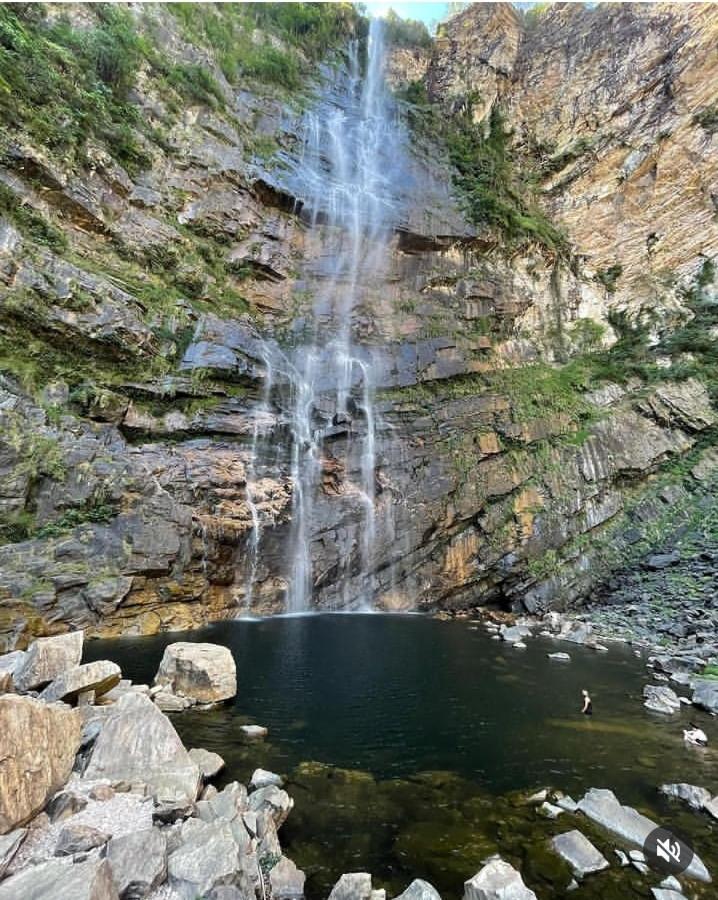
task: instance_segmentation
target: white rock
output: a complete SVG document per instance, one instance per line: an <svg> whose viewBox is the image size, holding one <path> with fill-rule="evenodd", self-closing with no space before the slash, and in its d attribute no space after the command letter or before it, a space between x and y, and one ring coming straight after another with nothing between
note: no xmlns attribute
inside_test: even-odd
<svg viewBox="0 0 718 900"><path fill-rule="evenodd" d="M251 725L241 725L240 729L247 737L254 738L260 738L266 736L268 732L268 728L257 725Z"/></svg>
<svg viewBox="0 0 718 900"><path fill-rule="evenodd" d="M118 894L113 882L109 865L106 860L92 857L85 861L73 863L68 859L58 859L30 866L0 883L0 900L66 900L118 900Z"/></svg>
<svg viewBox="0 0 718 900"><path fill-rule="evenodd" d="M283 783L281 776L270 771L259 768L253 772L250 782L250 787L253 789L257 789L273 785L281 787Z"/></svg>
<svg viewBox="0 0 718 900"><path fill-rule="evenodd" d="M194 748L189 750L189 757L198 765L202 779L207 780L214 777L225 767L225 763L222 757L217 753L201 748Z"/></svg>
<svg viewBox="0 0 718 900"><path fill-rule="evenodd" d="M344 873L331 890L328 900L371 900L372 888L371 875L367 873Z"/></svg>
<svg viewBox="0 0 718 900"><path fill-rule="evenodd" d="M560 652L546 654L548 658L555 661L566 662L570 662L571 658L568 653Z"/></svg>
<svg viewBox="0 0 718 900"><path fill-rule="evenodd" d="M541 803L540 809L549 819L554 819L564 812L564 809L556 805L554 805L548 802Z"/></svg>
<svg viewBox="0 0 718 900"><path fill-rule="evenodd" d="M491 861L484 865L480 871L464 884L464 900L537 900L536 894L525 885L520 873L508 863L499 858Z"/></svg>
<svg viewBox="0 0 718 900"><path fill-rule="evenodd" d="M300 900L304 895L304 888L306 877L303 871L299 869L288 857L282 856L278 862L272 867L269 873L269 878L271 889L272 900Z"/></svg>
<svg viewBox="0 0 718 900"><path fill-rule="evenodd" d="M396 897L395 900L441 900L439 893L431 884L424 880L420 879L416 879L410 883L405 891Z"/></svg>
<svg viewBox="0 0 718 900"><path fill-rule="evenodd" d="M579 830L573 830L554 837L551 842L553 848L571 867L574 873L579 879L588 874L608 868L609 864L605 858L589 840Z"/></svg>
<svg viewBox="0 0 718 900"><path fill-rule="evenodd" d="M16 690L25 691L37 689L47 684L67 670L80 664L84 636L82 630L55 636L38 639L30 645L22 666L14 671L14 681Z"/></svg>

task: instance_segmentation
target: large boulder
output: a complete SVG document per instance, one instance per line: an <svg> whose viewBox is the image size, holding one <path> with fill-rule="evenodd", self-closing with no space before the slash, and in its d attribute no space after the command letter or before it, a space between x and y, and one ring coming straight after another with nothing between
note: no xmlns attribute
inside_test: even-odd
<svg viewBox="0 0 718 900"><path fill-rule="evenodd" d="M593 821L632 844L643 847L647 837L658 825L631 807L622 805L611 790L591 788L578 803L578 809ZM695 854L686 872L686 876L707 882L711 882L711 876L699 856Z"/></svg>
<svg viewBox="0 0 718 900"><path fill-rule="evenodd" d="M165 880L167 872L167 842L164 834L157 827L138 831L113 839L108 843L106 857L110 865L113 879L121 900L142 900L146 897Z"/></svg>
<svg viewBox="0 0 718 900"><path fill-rule="evenodd" d="M372 890L372 880L370 873L344 873L331 890L328 900L371 900Z"/></svg>
<svg viewBox="0 0 718 900"><path fill-rule="evenodd" d="M14 674L15 690L22 691L35 690L46 685L67 670L80 664L83 644L83 631L76 631L56 636L38 639L29 648L22 665Z"/></svg>
<svg viewBox="0 0 718 900"><path fill-rule="evenodd" d="M27 655L24 651L15 651L10 653L0 656L0 694L13 691L15 687L14 678L15 674L23 665L26 659Z"/></svg>
<svg viewBox="0 0 718 900"><path fill-rule="evenodd" d="M81 862L73 863L69 860L58 859L28 867L0 883L0 900L119 900L117 891L112 880L110 868L107 860L94 857Z"/></svg>
<svg viewBox="0 0 718 900"><path fill-rule="evenodd" d="M646 685L643 692L644 698L644 706L652 711L667 714L672 714L678 712L681 707L680 699L676 693L670 688L663 685Z"/></svg>
<svg viewBox="0 0 718 900"><path fill-rule="evenodd" d="M81 719L77 712L60 705L49 705L32 698L9 694L0 696L0 835L26 822L41 810L47 801L68 779L80 744L81 734Z"/></svg>
<svg viewBox="0 0 718 900"><path fill-rule="evenodd" d="M97 738L84 775L89 780L107 779L113 782L145 783L149 785L158 804L191 803L196 797L200 781L199 767L192 760L168 718L142 693L126 693L113 705Z"/></svg>
<svg viewBox="0 0 718 900"><path fill-rule="evenodd" d="M508 863L498 857L485 864L479 872L464 884L464 900L537 900L535 893L527 887L523 881L521 874Z"/></svg>
<svg viewBox="0 0 718 900"><path fill-rule="evenodd" d="M572 867L574 875L581 879L588 874L608 868L609 863L596 847L578 830L573 830L555 836L551 841L552 848Z"/></svg>
<svg viewBox="0 0 718 900"><path fill-rule="evenodd" d="M708 679L696 679L694 682L692 700L693 704L702 708L714 714L718 714L718 680Z"/></svg>
<svg viewBox="0 0 718 900"><path fill-rule="evenodd" d="M209 643L176 642L166 647L159 669L155 678L155 685L162 687L164 692L172 694L195 703L207 704L219 702L234 697L237 691L236 666L229 648Z"/></svg>
<svg viewBox="0 0 718 900"><path fill-rule="evenodd" d="M234 883L239 878L240 864L238 849L229 825L224 821L206 822L191 820L194 826L190 829L182 828L183 844L168 857L168 880L171 887L183 900L195 900L199 897L203 897L215 887Z"/></svg>
<svg viewBox="0 0 718 900"><path fill-rule="evenodd" d="M283 783L283 779L280 775L258 767L253 773L250 782L250 787L254 790L273 785L281 787Z"/></svg>
<svg viewBox="0 0 718 900"><path fill-rule="evenodd" d="M194 748L189 750L189 756L199 767L201 776L203 780L207 780L217 775L225 767L225 762L219 754L207 750L203 748Z"/></svg>
<svg viewBox="0 0 718 900"><path fill-rule="evenodd" d="M304 897L305 874L288 857L282 856L278 862L272 867L269 873L269 880L271 888L271 895L274 900L300 900Z"/></svg>
<svg viewBox="0 0 718 900"><path fill-rule="evenodd" d="M701 810L711 801L712 795L707 789L697 786L684 783L677 783L673 784L662 784L659 791L667 796L676 798L682 800L695 810Z"/></svg>
<svg viewBox="0 0 718 900"><path fill-rule="evenodd" d="M45 688L40 698L50 703L61 699L66 702L76 701L79 695L90 691L94 692L96 698L106 693L118 684L121 679L121 671L119 666L104 659L73 667L60 675Z"/></svg>
<svg viewBox="0 0 718 900"><path fill-rule="evenodd" d="M269 811L277 828L280 828L288 816L294 804L293 799L283 790L275 785L270 785L256 790L249 796L249 808L257 813L265 809Z"/></svg>
<svg viewBox="0 0 718 900"><path fill-rule="evenodd" d="M395 900L441 900L439 893L431 884L421 879L416 879L410 883L405 891L396 897Z"/></svg>

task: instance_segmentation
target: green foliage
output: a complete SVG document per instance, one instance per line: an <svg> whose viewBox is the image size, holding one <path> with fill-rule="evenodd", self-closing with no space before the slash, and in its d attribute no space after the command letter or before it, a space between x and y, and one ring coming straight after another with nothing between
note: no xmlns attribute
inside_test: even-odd
<svg viewBox="0 0 718 900"><path fill-rule="evenodd" d="M108 502L104 493L100 491L80 506L69 509L58 519L35 530L31 537L46 538L60 536L81 524L89 522L96 523L108 523L117 513L116 507Z"/></svg>
<svg viewBox="0 0 718 900"><path fill-rule="evenodd" d="M427 49L432 46L432 39L426 26L422 21L402 18L391 8L383 18L385 40L388 45L407 48L422 48Z"/></svg>
<svg viewBox="0 0 718 900"><path fill-rule="evenodd" d="M606 329L601 323L589 318L582 318L576 320L568 329L571 341L577 353L582 355L596 351L601 345Z"/></svg>
<svg viewBox="0 0 718 900"><path fill-rule="evenodd" d="M128 95L146 48L135 31L130 13L114 4L99 4L89 7L96 19L96 26L85 29L74 29L62 15L52 21L44 19L40 4L2 4L0 8L0 114L7 127L24 129L38 142L58 154L72 156L92 137L109 144L116 158L130 170L146 165L146 158L132 130L140 124L138 111L128 101Z"/></svg>
<svg viewBox="0 0 718 900"><path fill-rule="evenodd" d="M693 122L712 135L718 132L718 104L713 104L705 107L693 116Z"/></svg>
<svg viewBox="0 0 718 900"><path fill-rule="evenodd" d="M604 286L607 292L613 294L617 288L617 282L623 272L623 266L619 263L611 266L609 268L597 271L594 277L596 281Z"/></svg>
<svg viewBox="0 0 718 900"><path fill-rule="evenodd" d="M212 74L204 67L198 64L178 64L171 67L166 75L166 82L177 90L183 97L198 103L203 103L213 108L224 106L225 99L221 88Z"/></svg>
<svg viewBox="0 0 718 900"><path fill-rule="evenodd" d="M718 680L718 665L706 665L701 674L701 677Z"/></svg>
<svg viewBox="0 0 718 900"><path fill-rule="evenodd" d="M26 237L53 250L60 252L67 248L67 238L61 230L50 222L36 210L26 204L4 183L0 182L0 215L4 215L11 220Z"/></svg>

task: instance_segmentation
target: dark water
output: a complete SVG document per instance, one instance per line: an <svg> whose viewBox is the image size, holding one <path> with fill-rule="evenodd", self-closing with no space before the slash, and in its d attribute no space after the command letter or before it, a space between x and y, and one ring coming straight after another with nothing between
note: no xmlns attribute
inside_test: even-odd
<svg viewBox="0 0 718 900"><path fill-rule="evenodd" d="M578 797L591 786L612 788L620 799L683 832L708 864L718 873L717 828L705 818L659 798L656 785L668 781L688 781L718 792L718 752L684 746L681 728L691 718L707 730L713 746L718 746L718 729L712 720L692 710L669 718L645 711L640 698L648 678L644 662L620 645L606 654L541 639L531 640L524 652L490 639L482 628L463 622L444 622L416 616L329 615L222 623L192 633L91 642L87 647L86 659L112 658L134 682L151 683L166 645L175 640L206 640L230 646L237 664L239 690L235 703L215 710L177 714L172 719L186 744L218 751L227 761L226 779L246 780L257 765L285 774L296 805L281 835L286 852L309 873L308 891L311 897L323 897L342 871L367 870L389 890L401 889L411 877L427 877L448 897L460 895L462 882L476 871L483 857L498 850L520 864L540 897L563 897L569 874L546 848L547 837L575 826L568 814L551 823L526 806L516 792L550 785ZM584 883L581 897L649 896L648 883L633 871L613 870ZM246 742L238 726L253 721L270 728L266 742ZM593 695L595 714L591 720L579 714L583 686ZM610 854L611 842L581 821L579 826ZM545 654L559 650L571 652L571 664L552 662Z"/></svg>

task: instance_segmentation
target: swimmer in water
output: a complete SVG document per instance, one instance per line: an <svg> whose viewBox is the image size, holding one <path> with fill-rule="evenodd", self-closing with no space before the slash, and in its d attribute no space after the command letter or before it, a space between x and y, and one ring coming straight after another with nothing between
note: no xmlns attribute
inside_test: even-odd
<svg viewBox="0 0 718 900"><path fill-rule="evenodd" d="M583 689L582 692L583 701L583 705L581 711L585 715L591 716L593 714L592 701L589 694L587 690Z"/></svg>

